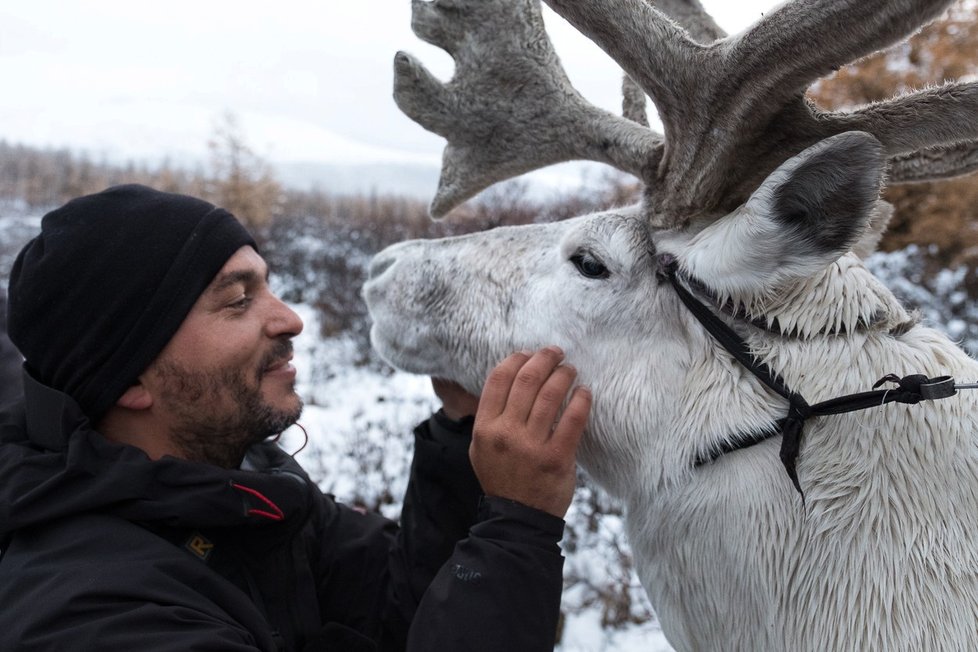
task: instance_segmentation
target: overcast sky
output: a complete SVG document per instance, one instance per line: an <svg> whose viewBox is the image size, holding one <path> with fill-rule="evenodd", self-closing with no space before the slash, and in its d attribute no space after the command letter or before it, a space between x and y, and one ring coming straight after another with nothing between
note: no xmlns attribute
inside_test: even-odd
<svg viewBox="0 0 978 652"><path fill-rule="evenodd" d="M151 159L202 156L218 118L229 110L239 118L249 143L258 153L274 161L371 162L375 161L438 160L443 142L400 115L391 97L393 55L399 48L413 53L444 80L452 74L451 60L445 53L418 40L410 30L410 0L280 0L262 3L219 0L85 0L6 0L0 9L0 138L26 144L83 148L98 157ZM571 80L590 101L611 110L620 110L618 70L603 53L547 10L544 17ZM741 31L777 2L703 0L704 5L728 32Z"/></svg>

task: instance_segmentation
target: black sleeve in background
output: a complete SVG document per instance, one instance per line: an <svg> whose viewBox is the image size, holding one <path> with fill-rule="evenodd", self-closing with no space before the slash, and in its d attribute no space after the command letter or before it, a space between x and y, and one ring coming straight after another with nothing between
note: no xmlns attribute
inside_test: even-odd
<svg viewBox="0 0 978 652"><path fill-rule="evenodd" d="M401 516L401 526L390 564L390 590L383 650L401 650L407 638L407 649L416 652L490 651L528 652L553 649L556 636L562 580L563 561L558 544L565 526L561 519L513 501L484 497L468 458L473 418L452 421L439 412L415 429L415 451ZM404 624L410 622L410 634Z"/></svg>
<svg viewBox="0 0 978 652"><path fill-rule="evenodd" d="M473 418L455 422L438 413L415 429L415 450L403 503L400 529L378 515L360 514L328 499L319 528L323 541L319 599L324 622L350 627L378 642L379 648L387 652L404 651L409 627L424 593L440 568L451 555L456 543L465 536L476 519L481 490L468 459ZM316 644L324 643L335 632L324 629Z"/></svg>
<svg viewBox="0 0 978 652"><path fill-rule="evenodd" d="M391 573L396 591L408 593L399 597L401 611L409 623L415 608L437 572L451 555L457 542L467 536L470 528L477 519L477 512L482 491L473 471L468 456L473 419L469 417L457 422L449 419L439 412L415 429L415 451L403 504L397 544L392 553Z"/></svg>
<svg viewBox="0 0 978 652"><path fill-rule="evenodd" d="M481 503L478 523L472 527L470 536L458 543L452 556L440 570L419 605L408 636L408 652L420 652L464 650L468 652L548 652L554 649L558 624L563 560L557 543L563 534L563 521L556 517L505 499L485 498Z"/></svg>

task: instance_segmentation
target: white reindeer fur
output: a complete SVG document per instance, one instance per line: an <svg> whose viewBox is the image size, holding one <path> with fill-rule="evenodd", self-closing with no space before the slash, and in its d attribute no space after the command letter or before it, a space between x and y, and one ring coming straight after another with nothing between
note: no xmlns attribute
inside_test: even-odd
<svg viewBox="0 0 978 652"><path fill-rule="evenodd" d="M397 368L455 379L475 393L494 364L513 351L558 343L594 394L594 404L578 460L591 476L626 505L628 530L639 573L670 642L679 650L972 650L978 642L978 391L914 405L895 404L807 421L798 468L806 502L795 492L778 457L780 436L694 469L693 459L733 434L765 427L786 414L786 405L720 348L682 304L669 284L657 276L656 254L670 252L712 286L718 279L706 264L729 265L723 256L734 248L742 269L749 267L751 243L722 223L729 244L697 262L696 236L651 230L637 210L628 209L575 218L561 223L510 228L443 240L400 243L377 255L365 292L375 323L371 337L380 353ZM784 336L724 315L762 360L811 403L868 389L884 374L950 375L961 381L978 379L978 365L938 332L917 323L853 254L845 254L812 273L803 265L779 277L777 291L763 285L763 273L729 288L751 314L777 322ZM568 258L581 249L592 253L610 269L608 279L584 278Z"/></svg>

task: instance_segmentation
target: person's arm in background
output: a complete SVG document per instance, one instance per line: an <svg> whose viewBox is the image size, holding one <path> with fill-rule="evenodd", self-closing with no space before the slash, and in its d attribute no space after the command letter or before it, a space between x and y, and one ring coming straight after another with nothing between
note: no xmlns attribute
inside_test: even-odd
<svg viewBox="0 0 978 652"><path fill-rule="evenodd" d="M571 389L576 373L572 367L561 364L564 354L553 346L531 355L515 354L503 361L488 377L475 416L469 454L474 472L438 474L424 455L416 456L401 529L405 552L412 554L412 591L425 591L411 624L408 650L552 650L556 634L562 579L562 558L558 545L563 533L563 517L572 499L576 478L575 452L587 421L591 398L586 388ZM457 456L466 443L464 413L475 408L474 396L459 395L452 386L436 386L445 403L444 414L429 423L431 439L424 444L443 448L440 453ZM444 555L447 539L460 540L441 564L429 550L418 550L437 537L435 530L444 538L430 549ZM457 432L451 433L449 415L463 418ZM428 586L431 570L438 571Z"/></svg>

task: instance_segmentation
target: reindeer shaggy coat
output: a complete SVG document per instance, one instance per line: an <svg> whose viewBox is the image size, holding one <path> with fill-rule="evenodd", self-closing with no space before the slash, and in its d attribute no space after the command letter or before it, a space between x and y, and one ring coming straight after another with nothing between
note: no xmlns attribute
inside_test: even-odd
<svg viewBox="0 0 978 652"><path fill-rule="evenodd" d="M769 430L787 413L787 400L761 383L711 337L662 278L667 266L745 341L752 354L811 403L868 390L888 374L978 379L978 365L938 332L919 324L862 265L857 255L873 250L892 210L878 198L884 174L894 183L952 177L978 170L978 81L956 81L842 111L825 111L807 99L806 88L835 68L904 38L947 8L951 0L798 0L781 3L741 34L727 36L695 0L546 0L546 4L609 54L625 71L623 117L593 107L572 88L544 30L539 0L416 0L412 3L415 34L451 53L456 65L454 78L442 83L404 52L395 57L395 99L407 116L447 139L440 183L430 209L436 218L494 182L552 163L580 158L608 163L644 182L641 204L552 224L503 229L459 238L398 244L376 255L365 293L373 318L373 345L396 367L459 381L474 392L493 364L513 351L557 343L595 398L578 460L594 479L622 501L638 571L670 641L683 651L973 650L978 631L978 395L965 393L921 405L897 405L807 420L796 469L804 504L778 459L779 437L697 466L747 433ZM657 107L664 133L647 128L646 97Z"/></svg>
<svg viewBox="0 0 978 652"><path fill-rule="evenodd" d="M511 351L557 343L595 398L578 460L595 480L623 502L637 569L670 642L679 650L969 650L978 634L978 544L971 535L978 527L978 394L962 392L944 400L913 405L891 404L863 411L808 419L797 469L806 502L797 494L779 459L780 436L698 467L695 460L745 434L771 427L786 414L787 402L750 374L706 332L659 273L662 256L678 262L683 278L694 279L716 314L745 339L754 355L812 403L867 390L886 374L950 375L961 381L978 379L978 364L936 331L919 324L848 249L872 235L879 169L877 143L865 134L843 134L788 161L735 213L697 231L650 228L638 208L601 213L552 224L513 227L449 239L401 243L377 254L365 292L375 322L371 337L379 352L401 369L455 379L475 392L491 366ZM784 207L811 206L802 214Z"/></svg>

